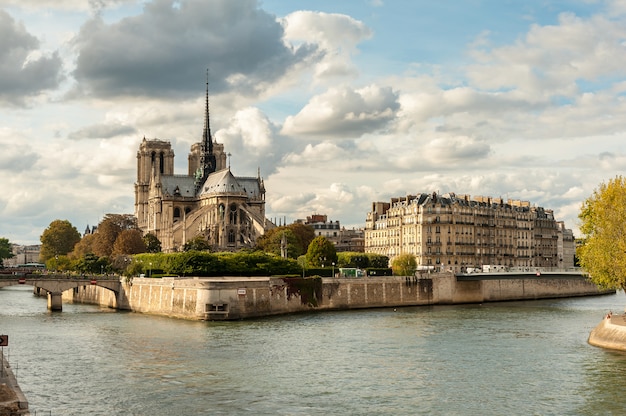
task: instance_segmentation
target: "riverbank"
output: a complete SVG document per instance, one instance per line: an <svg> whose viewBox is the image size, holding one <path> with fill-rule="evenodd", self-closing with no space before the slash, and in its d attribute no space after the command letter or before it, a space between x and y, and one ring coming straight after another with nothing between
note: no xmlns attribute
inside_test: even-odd
<svg viewBox="0 0 626 416"><path fill-rule="evenodd" d="M604 348L622 351L626 351L626 315L622 314L615 314L609 313L591 332L588 339L589 344L599 347Z"/></svg>
<svg viewBox="0 0 626 416"><path fill-rule="evenodd" d="M335 279L331 278L239 277L196 278L137 278L123 284L119 294L92 284L63 293L63 300L69 302L97 304L117 309L194 320L235 320L311 311L338 310L431 305L443 305L601 295L616 292L612 291L602 292L582 274L562 272L550 274L511 275L504 273L475 274L470 276L455 275L451 273L427 274L421 277L379 277Z"/></svg>
<svg viewBox="0 0 626 416"><path fill-rule="evenodd" d="M0 416L7 416L30 415L28 407L28 402L17 382L17 380L8 362L0 350Z"/></svg>

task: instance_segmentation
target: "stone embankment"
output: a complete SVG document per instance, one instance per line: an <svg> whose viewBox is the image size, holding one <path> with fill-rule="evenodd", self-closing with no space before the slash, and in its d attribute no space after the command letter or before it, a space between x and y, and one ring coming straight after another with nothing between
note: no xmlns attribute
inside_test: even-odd
<svg viewBox="0 0 626 416"><path fill-rule="evenodd" d="M87 286L63 293L63 300L68 302L93 303L118 309L195 320L234 320L300 312L410 306L476 303L515 300L524 300L597 295L616 292L602 292L582 274L568 273L514 275L498 274L459 276L449 273L425 274L421 277L380 277L332 279L328 278L307 279L272 277L165 278L159 279L137 278L122 285L122 290L118 294L96 286Z"/></svg>
<svg viewBox="0 0 626 416"><path fill-rule="evenodd" d="M18 384L15 376L8 362L0 351L0 359L1 363L0 374L0 416L7 416L30 415L28 407L28 403Z"/></svg>
<svg viewBox="0 0 626 416"><path fill-rule="evenodd" d="M626 351L626 315L616 315L609 313L591 332L588 340L589 344L599 347L616 350Z"/></svg>

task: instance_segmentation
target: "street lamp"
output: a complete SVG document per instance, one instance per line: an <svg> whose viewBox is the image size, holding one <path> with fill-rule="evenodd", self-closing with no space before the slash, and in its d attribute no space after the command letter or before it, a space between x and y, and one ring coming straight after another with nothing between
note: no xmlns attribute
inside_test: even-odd
<svg viewBox="0 0 626 416"><path fill-rule="evenodd" d="M332 262L332 276L334 279L335 275L334 270L335 262Z"/></svg>
<svg viewBox="0 0 626 416"><path fill-rule="evenodd" d="M149 262L149 273L148 277L151 277L151 272L152 262Z"/></svg>

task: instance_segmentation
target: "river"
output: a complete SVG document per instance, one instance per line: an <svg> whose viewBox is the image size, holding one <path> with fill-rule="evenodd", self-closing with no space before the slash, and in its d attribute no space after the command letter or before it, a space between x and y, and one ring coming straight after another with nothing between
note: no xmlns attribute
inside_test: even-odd
<svg viewBox="0 0 626 416"><path fill-rule="evenodd" d="M9 347L3 347L34 414L41 415L227 415L244 414L267 415L505 415L626 415L626 354L593 347L586 343L589 332L609 310L620 313L626 305L625 294L554 300L446 306L398 308L304 314L234 322L196 322L106 310L95 306L63 304L63 312L48 313L45 299L33 296L31 286L16 286L0 289L0 334L9 334Z"/></svg>

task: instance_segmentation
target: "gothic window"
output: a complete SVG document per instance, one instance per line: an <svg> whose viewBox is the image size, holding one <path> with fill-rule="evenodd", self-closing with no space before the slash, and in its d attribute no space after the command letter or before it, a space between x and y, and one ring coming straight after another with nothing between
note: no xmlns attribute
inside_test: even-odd
<svg viewBox="0 0 626 416"><path fill-rule="evenodd" d="M230 205L230 211L229 216L230 224L237 224L237 207L234 203Z"/></svg>
<svg viewBox="0 0 626 416"><path fill-rule="evenodd" d="M164 172L164 153L162 152L160 153L159 164L160 165L159 167L160 173L163 174Z"/></svg>
<svg viewBox="0 0 626 416"><path fill-rule="evenodd" d="M234 244L235 242L235 234L234 230L230 229L228 235L228 241L230 244Z"/></svg>
<svg viewBox="0 0 626 416"><path fill-rule="evenodd" d="M179 220L181 216L180 208L176 207L175 209L174 207L174 215L173 213L174 220Z"/></svg>

